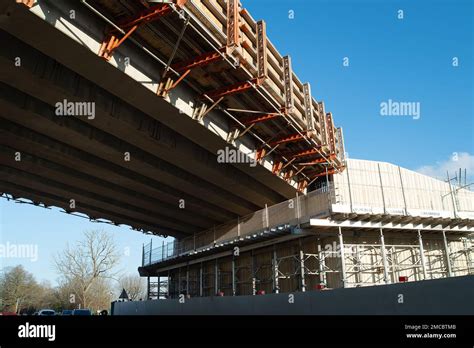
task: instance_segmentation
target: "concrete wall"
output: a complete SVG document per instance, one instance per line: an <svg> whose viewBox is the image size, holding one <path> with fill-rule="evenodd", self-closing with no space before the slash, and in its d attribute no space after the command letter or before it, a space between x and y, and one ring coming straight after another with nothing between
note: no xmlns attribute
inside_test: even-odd
<svg viewBox="0 0 474 348"><path fill-rule="evenodd" d="M474 276L464 276L399 284L347 289L339 289L324 291L314 291L302 293L294 293L294 303L289 304L289 294L271 294L260 296L209 297L186 299L185 303L181 303L177 300L159 300L132 302L113 303L113 315L474 315ZM399 303L400 295L403 295L403 303Z"/></svg>

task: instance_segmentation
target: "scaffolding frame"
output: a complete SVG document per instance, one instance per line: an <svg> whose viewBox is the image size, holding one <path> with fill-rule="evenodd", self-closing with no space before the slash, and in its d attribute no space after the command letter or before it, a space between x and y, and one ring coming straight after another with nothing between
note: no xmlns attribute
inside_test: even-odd
<svg viewBox="0 0 474 348"><path fill-rule="evenodd" d="M385 229L381 228L369 230L380 233L378 243L368 243L360 240L350 243L345 242L345 234L349 232L358 238L370 237L375 238L374 233L368 232L367 236L355 235L353 229L338 227L336 234L313 234L282 241L281 243L289 242L284 247L299 245L291 254L279 255L278 242L274 243L272 248L264 251L270 261L260 261L255 257L263 253L254 253L259 247L249 249L250 257L244 264L238 264L236 256L211 258L194 266L177 267L173 269L174 279L169 275L162 284L167 286L167 290L160 286L159 297L175 297L181 293L187 296L211 296L229 294L233 296L244 295L250 291L242 291L242 287L249 286L253 295L260 294L262 289L271 284L272 293L281 293L282 280L296 280L297 287L284 290L291 292L295 291L320 290L341 287L358 287L428 279L434 279L474 273L472 235L451 237L449 228L426 236L422 230L413 229L410 235L403 237L407 244L387 243L385 238L400 238L400 235L393 235ZM303 252L302 240L306 238L315 238L314 243L317 252ZM335 248L323 248L324 238L334 239ZM148 298L156 298L156 285L150 285ZM310 278L316 285L316 289L309 289L307 283ZM221 262L230 262L230 269L222 270ZM457 243L458 250L452 251L452 243ZM408 279L401 280L402 275ZM169 296L163 296L166 291ZM458 248L461 240L462 247Z"/></svg>

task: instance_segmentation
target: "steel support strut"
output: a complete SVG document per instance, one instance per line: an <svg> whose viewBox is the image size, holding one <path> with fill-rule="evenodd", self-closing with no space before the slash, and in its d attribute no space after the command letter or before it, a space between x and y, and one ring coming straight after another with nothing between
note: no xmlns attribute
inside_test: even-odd
<svg viewBox="0 0 474 348"><path fill-rule="evenodd" d="M419 249L420 255L420 260L424 278L425 281L427 279L427 275L426 262L424 253L424 249L421 231L419 229L418 232Z"/></svg>
<svg viewBox="0 0 474 348"><path fill-rule="evenodd" d="M381 252L383 261L384 275L384 282L388 284L389 282L390 284L389 272L389 268L388 263L386 250L384 237L383 230L384 229L380 228L380 236Z"/></svg>
<svg viewBox="0 0 474 348"><path fill-rule="evenodd" d="M280 114L274 113L270 113L268 114L267 114L259 116L252 118L246 118L241 120L241 123L247 126L258 123L263 122L280 117Z"/></svg>
<svg viewBox="0 0 474 348"><path fill-rule="evenodd" d="M445 231L442 231L444 248L445 250L446 261L448 277L452 277L453 275L451 262L449 245L447 240Z"/></svg>
<svg viewBox="0 0 474 348"><path fill-rule="evenodd" d="M292 134L273 141L269 143L269 144L272 148L273 146L285 143L293 142L302 140L305 138L304 135L297 133L296 134Z"/></svg>
<svg viewBox="0 0 474 348"><path fill-rule="evenodd" d="M98 55L106 60L110 60L115 50L134 32L142 25L153 22L154 21L173 12L172 4L168 3L160 3L160 4L150 7L131 17L124 20L119 21L117 26L126 32L120 40L117 35L122 34L115 28L109 30L99 50ZM183 7L187 0L178 0L174 3L179 7Z"/></svg>

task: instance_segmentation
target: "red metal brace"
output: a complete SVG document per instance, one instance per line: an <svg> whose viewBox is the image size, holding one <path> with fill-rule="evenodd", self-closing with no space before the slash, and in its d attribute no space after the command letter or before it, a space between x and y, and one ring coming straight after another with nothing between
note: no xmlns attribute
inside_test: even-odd
<svg viewBox="0 0 474 348"><path fill-rule="evenodd" d="M119 27L126 32L122 39L118 39L119 31L115 28L110 29L107 33L106 37L102 43L98 55L106 60L110 60L114 51L134 32L138 29L139 26L149 23L173 12L173 10L170 4L166 3L160 3L160 4L150 7L131 17L124 20L119 21L117 25ZM175 4L179 7L183 7L187 0L175 0Z"/></svg>

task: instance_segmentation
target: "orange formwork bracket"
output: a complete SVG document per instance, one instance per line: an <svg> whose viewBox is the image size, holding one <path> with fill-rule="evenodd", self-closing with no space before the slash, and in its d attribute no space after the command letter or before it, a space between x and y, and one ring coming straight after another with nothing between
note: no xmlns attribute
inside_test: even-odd
<svg viewBox="0 0 474 348"><path fill-rule="evenodd" d="M312 148L310 149L292 152L288 152L284 154L284 156L292 158L296 158L310 156L316 155L321 153L320 152L317 148Z"/></svg>
<svg viewBox="0 0 474 348"><path fill-rule="evenodd" d="M224 97L244 92L250 90L255 84L260 85L259 79L254 79L250 81L241 82L237 83L227 86L205 93L202 97L206 96L214 100L215 100L221 97Z"/></svg>
<svg viewBox="0 0 474 348"><path fill-rule="evenodd" d="M283 162L278 160L275 160L272 166L272 173L278 176L283 168Z"/></svg>
<svg viewBox="0 0 474 348"><path fill-rule="evenodd" d="M171 68L176 71L181 73L181 72L193 69L198 67L205 66L214 62L218 61L223 60L224 56L225 49L221 49L218 51L206 52L206 53L199 55L188 60L171 65Z"/></svg>
<svg viewBox="0 0 474 348"><path fill-rule="evenodd" d="M294 173L295 173L293 169L289 169L291 170L286 171L284 175L284 180L289 181L291 180L294 175Z"/></svg>
<svg viewBox="0 0 474 348"><path fill-rule="evenodd" d="M31 8L34 4L35 0L16 0L16 3L25 5L26 7Z"/></svg>
<svg viewBox="0 0 474 348"><path fill-rule="evenodd" d="M327 163L327 162L335 159L336 157L336 155L334 154L329 155L331 156L325 157L319 157L311 161L302 163L298 163L298 165L302 165L307 166L319 164Z"/></svg>
<svg viewBox="0 0 474 348"><path fill-rule="evenodd" d="M246 125L246 126L258 123L263 122L280 117L280 114L276 113L269 113L267 114L262 115L252 118L247 118L240 120L242 124Z"/></svg>
<svg viewBox="0 0 474 348"><path fill-rule="evenodd" d="M260 162L265 156L267 152L266 149L267 148L261 148L256 150L255 159L256 162Z"/></svg>
<svg viewBox="0 0 474 348"><path fill-rule="evenodd" d="M296 134L288 135L273 141L270 143L268 144L272 147L281 144L286 143L299 141L303 139L304 139L304 135L297 133Z"/></svg>
<svg viewBox="0 0 474 348"><path fill-rule="evenodd" d="M142 25L149 23L173 12L172 4L182 8L188 0L176 0L172 3L161 3L150 7L129 18L119 21L117 25L120 28L125 32L124 36L120 39L118 38L120 31L115 28L110 29L102 43L98 53L99 56L107 60L110 60L114 51L134 32Z"/></svg>
<svg viewBox="0 0 474 348"><path fill-rule="evenodd" d="M303 192L306 188L308 185L308 181L306 180L300 180L297 185L297 189L299 192Z"/></svg>

